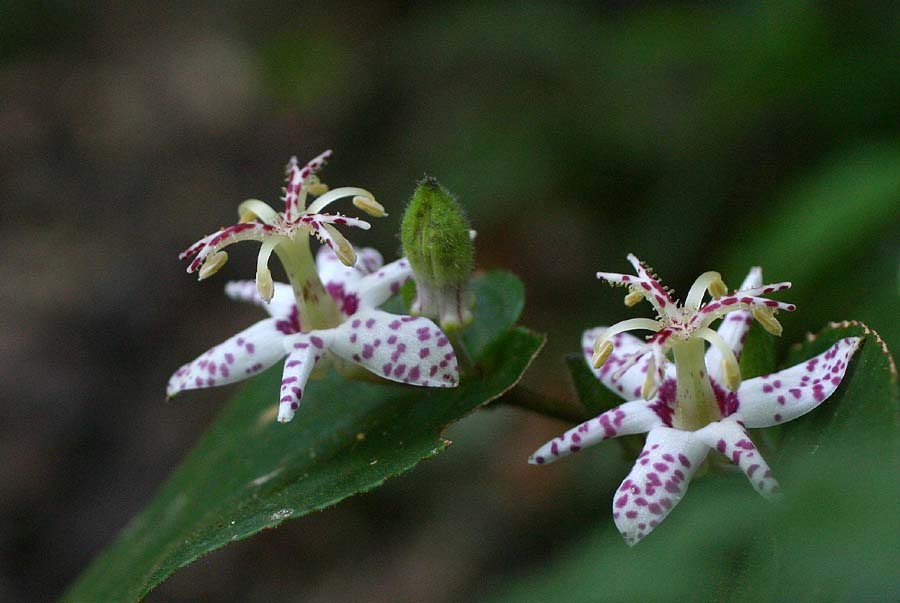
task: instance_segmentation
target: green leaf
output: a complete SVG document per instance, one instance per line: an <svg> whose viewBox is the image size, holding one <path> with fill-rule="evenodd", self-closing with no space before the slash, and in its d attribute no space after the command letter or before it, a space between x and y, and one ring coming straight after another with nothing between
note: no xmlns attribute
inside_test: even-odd
<svg viewBox="0 0 900 603"><path fill-rule="evenodd" d="M603 385L595 375L588 365L583 355L578 353L566 354L566 363L579 399L591 414L598 415L624 402L622 399Z"/></svg>
<svg viewBox="0 0 900 603"><path fill-rule="evenodd" d="M812 454L821 446L850 445L861 453L886 442L897 443L898 423L897 370L887 346L878 334L862 323L850 321L841 323L832 323L823 330L792 349L786 363L787 367L797 364L823 352L840 339L852 336L863 337L862 346L856 353L838 390L816 410L801 419L783 425L783 456L789 457L802 451Z"/></svg>
<svg viewBox="0 0 900 603"><path fill-rule="evenodd" d="M754 321L749 328L743 350L739 361L742 379L746 380L762 375L772 373L776 367L776 356L774 339Z"/></svg>
<svg viewBox="0 0 900 603"><path fill-rule="evenodd" d="M274 422L281 368L276 366L253 380L226 408L146 509L92 565L66 595L65 602L132 601L140 599L175 570L228 543L336 503L349 496L369 490L444 450L451 443L440 436L447 426L515 386L543 343L543 337L513 326L523 306L521 283L512 275L493 272L475 280L474 287L479 304L475 321L464 335L481 369L481 378L466 380L456 389L431 389L353 381L332 373L311 387L294 421L285 425Z"/></svg>

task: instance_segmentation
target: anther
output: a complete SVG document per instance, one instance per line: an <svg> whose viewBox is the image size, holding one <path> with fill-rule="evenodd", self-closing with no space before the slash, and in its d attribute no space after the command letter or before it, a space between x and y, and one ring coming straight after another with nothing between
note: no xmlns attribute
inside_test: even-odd
<svg viewBox="0 0 900 603"><path fill-rule="evenodd" d="M775 336L780 336L783 330L782 326L775 317L773 312L769 308L757 307L752 308L752 315L766 331Z"/></svg>
<svg viewBox="0 0 900 603"><path fill-rule="evenodd" d="M708 288L710 293L713 298L719 298L726 295L728 293L728 289L721 277L716 277L709 283Z"/></svg>
<svg viewBox="0 0 900 603"><path fill-rule="evenodd" d="M370 215L374 217L383 217L387 215L383 206L372 198L361 196L355 196L352 201L354 206Z"/></svg>
<svg viewBox="0 0 900 603"><path fill-rule="evenodd" d="M626 306L630 307L634 306L643 300L644 298L643 294L636 291L632 291L626 295L624 299L624 302Z"/></svg>
<svg viewBox="0 0 900 603"><path fill-rule="evenodd" d="M264 268L257 271L256 280L257 288L261 296L266 302L270 302L274 295L274 283L269 268Z"/></svg>
<svg viewBox="0 0 900 603"><path fill-rule="evenodd" d="M730 391L736 391L740 385L741 381L741 375L739 365L735 362L733 362L733 358L727 358L723 357L722 362L722 373L725 385Z"/></svg>
<svg viewBox="0 0 900 603"><path fill-rule="evenodd" d="M199 280L204 280L213 275L227 262L228 258L227 252L221 251L207 257L199 271Z"/></svg>
<svg viewBox="0 0 900 603"><path fill-rule="evenodd" d="M594 353L591 362L593 368L598 369L605 363L613 351L614 346L612 342L601 335L596 339L594 347Z"/></svg>

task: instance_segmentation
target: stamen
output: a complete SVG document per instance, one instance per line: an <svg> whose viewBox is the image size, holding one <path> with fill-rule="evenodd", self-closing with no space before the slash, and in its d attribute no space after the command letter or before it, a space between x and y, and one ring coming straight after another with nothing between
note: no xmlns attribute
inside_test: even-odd
<svg viewBox="0 0 900 603"><path fill-rule="evenodd" d="M342 263L348 266L353 266L356 261L356 255L352 245L335 227L327 223L321 225L331 238L333 242L332 248Z"/></svg>
<svg viewBox="0 0 900 603"><path fill-rule="evenodd" d="M274 283L272 279L271 273L267 266L268 261L272 252L280 241L277 239L267 239L261 245L257 261L256 282L257 288L263 300L270 302L274 295Z"/></svg>
<svg viewBox="0 0 900 603"><path fill-rule="evenodd" d="M643 398L649 401L654 397L658 389L658 385L656 379L656 362L654 357L652 354L648 360L646 377L641 392Z"/></svg>
<svg viewBox="0 0 900 603"><path fill-rule="evenodd" d="M694 331L696 335L707 341L719 351L722 357L722 374L724 378L724 383L727 388L732 391L736 391L740 385L741 381L740 367L737 359L731 347L718 333L707 327L702 327Z"/></svg>
<svg viewBox="0 0 900 603"><path fill-rule="evenodd" d="M328 205L341 198L351 196L362 196L374 199L374 195L366 189L355 187L342 187L330 191L319 197L307 208L306 213L311 214L319 213Z"/></svg>
<svg viewBox="0 0 900 603"><path fill-rule="evenodd" d="M601 335L596 339L594 347L594 352L591 363L594 369L598 369L602 366L613 352L614 346L610 340Z"/></svg>
<svg viewBox="0 0 900 603"><path fill-rule="evenodd" d="M198 280L204 280L215 274L228 260L228 255L225 251L220 251L207 257L199 271Z"/></svg>
<svg viewBox="0 0 900 603"><path fill-rule="evenodd" d="M684 306L687 310L694 311L698 310L701 304L704 295L708 289L715 299L727 293L727 288L722 280L720 273L713 271L709 271L700 275L695 281L688 293Z"/></svg>
<svg viewBox="0 0 900 603"><path fill-rule="evenodd" d="M645 299L644 295L640 292L636 291L632 291L625 296L624 301L625 305L629 307L633 307Z"/></svg>
<svg viewBox="0 0 900 603"><path fill-rule="evenodd" d="M258 220L269 225L275 225L277 218L277 213L268 204L256 199L247 199L238 206L239 222L244 223Z"/></svg>
<svg viewBox="0 0 900 603"><path fill-rule="evenodd" d="M382 217L387 216L383 206L373 198L364 196L355 196L353 199L353 205L359 209L374 217Z"/></svg>
<svg viewBox="0 0 900 603"><path fill-rule="evenodd" d="M310 178L306 187L310 194L317 196L323 195L328 192L329 188L327 184L321 182L318 177L314 175Z"/></svg>
<svg viewBox="0 0 900 603"><path fill-rule="evenodd" d="M760 307L754 307L752 310L752 315L766 331L773 335L778 336L782 334L783 328L779 321L775 317L773 311L768 308Z"/></svg>

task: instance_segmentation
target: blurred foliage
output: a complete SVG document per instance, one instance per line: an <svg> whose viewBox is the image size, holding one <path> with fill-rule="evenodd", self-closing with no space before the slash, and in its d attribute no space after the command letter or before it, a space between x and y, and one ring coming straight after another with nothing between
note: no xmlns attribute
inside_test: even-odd
<svg viewBox="0 0 900 603"><path fill-rule="evenodd" d="M99 557L66 595L67 602L122 601L140 599L177 569L214 550L291 519L328 507L347 497L376 488L390 478L405 473L421 461L436 456L450 444L442 435L447 426L514 387L544 342L542 337L514 326L523 305L522 290L514 275L493 273L474 281L475 295L485 310L463 335L482 373L462 382L459 387L439 390L349 380L333 373L310 389L292 426L276 424L274 408L281 377L280 365L255 378L226 408L145 511L133 520L117 542Z"/></svg>
<svg viewBox="0 0 900 603"><path fill-rule="evenodd" d="M433 174L458 195L477 229L478 268L503 266L522 276L529 296L524 322L552 337L526 379L532 388L562 399L570 386L562 357L577 350L583 329L636 316L593 279L595 270L624 270L627 251L645 259L680 293L704 270L718 269L733 287L752 265L762 265L766 280L791 280L795 286L780 298L798 304L798 312L779 316L785 330L767 361L785 359L790 344L830 320L859 319L879 331L892 349L900 348L900 185L900 60L900 4L895 2L559 3L275 2L161 4L38 2L0 2L0 65L2 72L0 179L8 307L5 344L10 372L4 394L22 421L2 417L9 444L7 554L0 598L50 600L131 515L187 446L219 395L172 413L158 404L160 384L193 342L194 332L222 329L234 310L209 306L209 295L164 258L233 211L231 201L257 194L270 200L285 157L333 147L338 153L326 176L329 183L357 182L375 191L392 215L360 240L394 255L399 211L423 173ZM833 591L807 590L799 599L877 598L897 563L886 547L895 526L846 521L897 498L896 470L878 457L828 470L824 447L793 473L778 473L796 503L773 514L739 479L699 482L661 531L631 552L616 535L584 535L600 522L622 470L618 454L586 451L570 472L561 464L539 478L509 477L543 436L541 422L484 412L456 428L473 436L448 459L448 490L514 491L517 513L498 513L506 532L445 548L444 566L463 558L468 574L431 592L449 601L512 574L524 576L523 599L569 583L569 599L607 593L633 599L669 584L668 599L699 585L687 598L716 592L722 555L735 563L771 552L763 536L749 546L743 536L767 524L792 537L783 555L760 567L807 588L817 580ZM290 581L303 599L317 588L316 565L299 563L292 568L251 546L264 536L243 543L253 562L201 581L186 568L186 598L159 591L160 601L193 600L217 587L233 599L266 581ZM358 573L343 549L326 564L368 594L373 574ZM376 495L416 510L429 507L421 490L400 497L391 482ZM797 595L785 580L771 579L761 599ZM459 504L461 516L476 522L486 505ZM236 251L232 268L252 270L252 255ZM395 529L428 531L437 517ZM297 546L291 552L318 560L323 554ZM48 550L58 576L46 572ZM61 353L45 355L50 340ZM467 560L474 549L485 563Z"/></svg>
<svg viewBox="0 0 900 603"><path fill-rule="evenodd" d="M837 392L807 417L783 425L782 455L771 465L787 495L785 503L769 504L753 492L742 475L710 475L697 481L674 513L647 539L631 550L613 528L608 510L597 522L608 526L547 567L533 568L533 574L492 600L516 602L532 601L709 600L748 601L784 600L813 601L889 600L897 592L900 526L895 520L900 484L896 479L898 430L896 369L879 336L861 324L830 327L813 340L798 345L789 362L799 362L822 352L841 337L858 336L865 338Z"/></svg>

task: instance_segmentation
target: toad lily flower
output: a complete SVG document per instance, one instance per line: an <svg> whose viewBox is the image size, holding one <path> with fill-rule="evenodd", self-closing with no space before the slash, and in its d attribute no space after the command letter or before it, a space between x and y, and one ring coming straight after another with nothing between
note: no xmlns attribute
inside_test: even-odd
<svg viewBox="0 0 900 603"><path fill-rule="evenodd" d="M185 390L222 385L245 379L275 364L286 355L278 417L281 422L290 421L296 411L306 383L315 368L321 373L326 363L333 364L338 371L351 377L376 376L409 384L436 387L453 387L459 382L456 357L446 335L428 319L390 314L377 309L411 277L410 265L405 258L384 266L381 255L369 248L357 252L333 225L369 227L363 220L319 212L340 197L354 196L354 205L374 216L387 215L367 190L351 187L328 191L315 174L330 155L327 151L301 169L294 158L289 162L284 212L279 213L257 199L243 202L239 208L242 222L205 237L181 254L182 260L195 256L187 272L199 271L201 280L213 275L228 259L222 248L240 240L261 240L256 280L228 283L226 296L264 306L271 315L180 368L171 378L166 389L169 397ZM284 265L290 284L275 283L266 264L273 250ZM314 262L307 238L311 233L325 243ZM322 193L309 207L305 207L307 195Z"/></svg>
<svg viewBox="0 0 900 603"><path fill-rule="evenodd" d="M361 250L353 267L345 267L332 250L322 247L317 256L318 268L330 296L340 307L342 322L334 328L304 331L290 284L275 283L272 301L266 302L259 293L253 281L229 282L225 289L227 297L265 307L270 316L218 345L178 370L170 379L167 389L169 397L185 390L223 385L248 378L273 365L286 355L278 416L280 422L289 422L298 408L307 381L314 369L321 373L327 361L346 376L357 377L367 375L366 371L383 378L408 384L435 387L452 387L458 384L457 360L447 338L429 319L409 316L399 316L376 309L411 278L411 271L405 258L383 266L381 255L373 249Z"/></svg>
<svg viewBox="0 0 900 603"><path fill-rule="evenodd" d="M622 435L647 433L646 443L635 464L614 497L613 512L615 523L629 545L635 545L654 529L681 500L692 477L713 448L744 471L754 489L767 498L777 498L780 489L767 464L747 434L746 428L763 428L789 421L813 410L836 390L860 341L854 337L842 339L823 354L782 371L741 382L738 360L750 325L754 318L769 332L780 335L781 327L773 315L776 310L793 311L795 306L761 297L790 287L790 283L762 285L762 270L753 267L740 289L729 295L719 273L706 272L696 280L682 307L636 257L628 255L637 275L598 273L598 279L629 288L624 302L630 306L647 299L657 312L657 319L630 319L608 328L590 329L583 334L582 349L600 382L629 401L573 428L540 448L528 459L531 464L545 464L599 442ZM644 342L625 332L639 328L653 332ZM724 319L716 332L708 326L720 317ZM703 298L708 290L714 299L704 305ZM671 350L675 362L673 367L665 355Z"/></svg>

